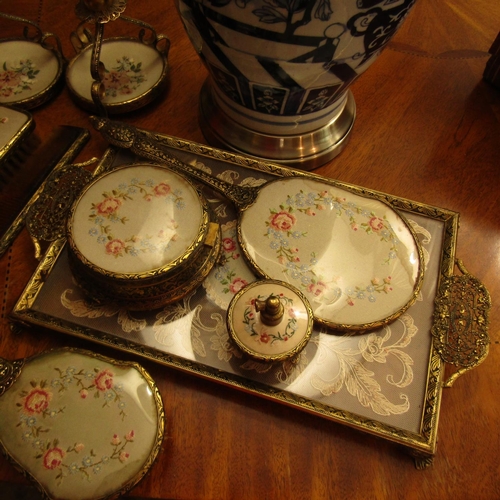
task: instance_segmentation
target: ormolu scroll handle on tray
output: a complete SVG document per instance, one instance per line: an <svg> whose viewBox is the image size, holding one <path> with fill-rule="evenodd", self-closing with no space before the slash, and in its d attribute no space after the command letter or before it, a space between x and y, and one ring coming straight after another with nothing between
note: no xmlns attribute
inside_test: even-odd
<svg viewBox="0 0 500 500"><path fill-rule="evenodd" d="M124 123L103 118L91 116L90 120L96 130L100 132L110 144L123 149L128 149L138 156L155 162L168 163L169 167L184 175L188 174L223 194L240 209L244 209L254 203L261 188L247 186L243 187L225 182L183 162L167 151L151 134Z"/></svg>
<svg viewBox="0 0 500 500"><path fill-rule="evenodd" d="M489 319L489 314L491 307L491 298L485 286L476 278L468 273L461 261L457 259L455 263L462 275L453 274L443 279L435 301L434 319L431 331L433 337L434 347L444 362L455 366L457 370L443 383L443 387L451 387L458 377L481 364L488 355L490 341L488 333Z"/></svg>

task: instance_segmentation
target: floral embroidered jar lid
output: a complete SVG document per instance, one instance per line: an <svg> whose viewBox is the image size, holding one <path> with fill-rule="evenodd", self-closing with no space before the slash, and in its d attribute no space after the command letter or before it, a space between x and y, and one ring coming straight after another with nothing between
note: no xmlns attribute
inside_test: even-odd
<svg viewBox="0 0 500 500"><path fill-rule="evenodd" d="M230 336L240 349L254 359L269 362L281 361L297 354L305 347L311 335L313 326L313 312L307 299L299 290L287 283L274 280L260 280L247 285L238 292L230 302L227 314L227 325Z"/></svg>
<svg viewBox="0 0 500 500"><path fill-rule="evenodd" d="M102 175L89 184L71 207L67 228L70 262L77 281L87 281L83 288L91 288L90 295L99 298L100 292L105 297L124 301L132 307L137 302L139 309L147 308L148 300L157 305L165 300L180 298L185 288L196 286L206 276L213 265L220 246L220 227L213 221L215 217L202 195L188 179L159 165L136 164L121 167Z"/></svg>
<svg viewBox="0 0 500 500"><path fill-rule="evenodd" d="M167 83L168 66L167 54L132 37L128 38L110 38L103 40L101 49L100 60L104 65L105 69L103 81L105 92L101 102L110 113L122 113L132 111L149 103L162 93ZM89 45L71 60L66 71L66 84L79 105L88 110L93 111L94 105L91 94L91 88L93 81L90 71L93 45Z"/></svg>
<svg viewBox="0 0 500 500"><path fill-rule="evenodd" d="M40 43L21 39L6 39L0 41L0 102L26 109L35 108L53 97L59 88L58 84L62 82L63 68L63 60L61 55L58 51L43 47Z"/></svg>
<svg viewBox="0 0 500 500"><path fill-rule="evenodd" d="M67 348L46 352L27 359L10 362L0 359L0 445L9 460L35 483L44 496L53 499L79 500L108 498L112 495L123 494L135 485L148 471L160 450L164 431L164 412L161 396L149 374L139 364L118 361L87 351Z"/></svg>

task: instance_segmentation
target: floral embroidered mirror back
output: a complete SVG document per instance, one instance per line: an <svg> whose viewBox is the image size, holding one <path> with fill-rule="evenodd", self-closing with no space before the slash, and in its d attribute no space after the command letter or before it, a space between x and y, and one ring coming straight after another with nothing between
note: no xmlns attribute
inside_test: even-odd
<svg viewBox="0 0 500 500"><path fill-rule="evenodd" d="M0 382L0 444L9 459L22 468L47 498L82 499L102 498L127 491L143 477L153 463L161 445L164 429L162 400L150 376L138 364L115 361L86 351L63 349L41 354L15 365L1 360L3 378Z"/></svg>
<svg viewBox="0 0 500 500"><path fill-rule="evenodd" d="M243 249L262 274L290 283L304 293L310 302L317 320L338 329L360 330L395 319L414 302L420 288L422 277L420 250L410 228L402 216L379 200L365 198L328 184L311 179L297 178L277 181L268 184L259 194L259 201L244 211L240 224L241 236L246 245Z"/></svg>

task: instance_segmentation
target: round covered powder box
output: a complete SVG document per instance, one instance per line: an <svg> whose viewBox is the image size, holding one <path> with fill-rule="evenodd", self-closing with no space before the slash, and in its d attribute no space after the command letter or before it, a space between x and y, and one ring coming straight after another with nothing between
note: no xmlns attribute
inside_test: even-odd
<svg viewBox="0 0 500 500"><path fill-rule="evenodd" d="M74 276L82 288L96 301L117 301L132 309L151 309L179 299L199 285L210 271L218 256L220 245L220 230L215 218L201 192L187 179L159 165L145 164L123 166L102 175L92 182L77 199L70 210L67 227L67 237L69 245L69 261Z"/></svg>
<svg viewBox="0 0 500 500"><path fill-rule="evenodd" d="M297 289L287 283L275 280L262 280L251 283L239 291L230 302L227 315L227 324L229 335L239 348L249 356L260 361L273 362L282 361L298 354L306 345L311 335L313 326L313 313L307 298Z"/></svg>

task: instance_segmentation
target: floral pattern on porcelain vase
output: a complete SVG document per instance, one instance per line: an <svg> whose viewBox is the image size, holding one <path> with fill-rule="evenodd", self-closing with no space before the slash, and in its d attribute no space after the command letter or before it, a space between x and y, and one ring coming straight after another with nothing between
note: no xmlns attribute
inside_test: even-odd
<svg viewBox="0 0 500 500"><path fill-rule="evenodd" d="M45 353L27 362L18 378L0 399L0 443L11 457L41 485L50 498L84 499L104 496L120 490L136 476L140 476L150 466L151 456L162 436L163 423L160 416L163 411L154 395L155 391L145 377L145 373L126 363L121 364L85 351L64 350Z"/></svg>
<svg viewBox="0 0 500 500"><path fill-rule="evenodd" d="M337 101L344 96L348 86L370 66L395 33L416 0L276 0L178 0L180 13L189 36L206 64L219 96L229 106L240 106L252 113L278 117L310 116L335 109Z"/></svg>

